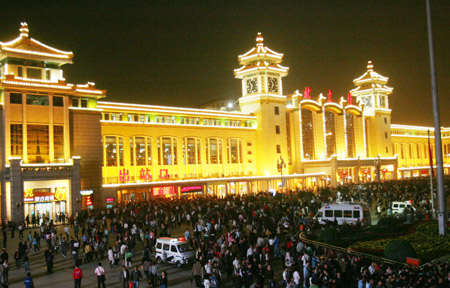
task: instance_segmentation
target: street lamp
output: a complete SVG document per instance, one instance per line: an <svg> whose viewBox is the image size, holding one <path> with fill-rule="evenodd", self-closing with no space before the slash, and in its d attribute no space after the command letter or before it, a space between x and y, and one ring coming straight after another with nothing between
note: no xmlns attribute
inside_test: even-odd
<svg viewBox="0 0 450 288"><path fill-rule="evenodd" d="M282 177L283 174L283 168L286 168L286 164L285 164L284 160L280 154L280 159L277 160L277 168L279 173L280 171ZM282 189L284 190L283 176L282 178L281 176Z"/></svg>
<svg viewBox="0 0 450 288"><path fill-rule="evenodd" d="M377 190L379 196L380 194L380 181L381 163L380 154L378 154L377 157L374 162L376 168L377 182Z"/></svg>

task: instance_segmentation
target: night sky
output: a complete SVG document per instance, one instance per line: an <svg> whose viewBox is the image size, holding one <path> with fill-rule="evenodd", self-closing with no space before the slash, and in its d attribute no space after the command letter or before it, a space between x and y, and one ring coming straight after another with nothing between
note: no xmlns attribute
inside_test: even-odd
<svg viewBox="0 0 450 288"><path fill-rule="evenodd" d="M393 123L433 126L425 4L425 0L403 1L325 1L316 1L179 1L170 6L164 1L110 1L82 4L60 5L66 1L41 3L30 6L17 3L13 6L3 3L0 13L0 41L9 41L19 36L20 21L28 22L31 37L58 49L75 52L74 64L64 66L66 80L70 83L95 82L98 89L108 89L106 101L116 101L157 105L193 107L212 100L223 98L237 99L241 94L241 81L234 78L233 69L240 67L236 57L254 47L257 32L262 32L266 46L285 55L283 65L291 68L283 83L285 95L298 89L302 92L306 86L312 87L312 98L331 89L335 98L347 95L348 91L354 88L352 80L365 73L368 59L373 61L375 71L390 78L388 85L395 88L390 100ZM450 127L450 74L450 0L432 1L432 11L436 67L442 126Z"/></svg>

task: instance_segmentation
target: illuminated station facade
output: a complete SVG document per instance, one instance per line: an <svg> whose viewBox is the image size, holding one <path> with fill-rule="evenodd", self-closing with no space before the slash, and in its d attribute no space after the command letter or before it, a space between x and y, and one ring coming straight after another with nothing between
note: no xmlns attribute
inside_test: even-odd
<svg viewBox="0 0 450 288"><path fill-rule="evenodd" d="M240 106L234 109L213 105L199 109L99 101L106 96L106 90L97 89L94 83L70 84L64 80L62 66L72 63L73 53L55 49L30 37L27 23L22 23L19 37L9 42L0 42L0 83L2 132L0 141L1 215L4 220L22 221L27 215L45 215L53 220L58 213L74 214L81 209L110 206L122 202L154 199L160 197L187 197L209 195L251 194L261 191L283 191L301 188L423 176L429 175L428 130L434 143L434 128L392 124L388 98L394 89L387 86L388 78L376 73L370 60L365 74L353 81L356 87L346 97L334 98L330 90L326 95L313 96L309 88L288 95L284 93L282 82L290 69L281 65L284 56L265 46L261 34L257 35L255 47L238 57L240 68L234 70L235 77L241 81L242 94L235 103ZM450 173L450 128L442 128L445 175Z"/></svg>

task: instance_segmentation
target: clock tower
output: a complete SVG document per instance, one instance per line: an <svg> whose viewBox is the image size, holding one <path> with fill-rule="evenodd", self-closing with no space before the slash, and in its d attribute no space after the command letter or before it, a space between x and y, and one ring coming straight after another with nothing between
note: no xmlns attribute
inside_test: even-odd
<svg viewBox="0 0 450 288"><path fill-rule="evenodd" d="M288 163L286 123L286 96L283 95L282 82L282 78L288 74L289 68L282 66L283 54L274 51L264 45L261 33L258 33L256 39L256 46L244 54L238 57L241 67L234 70L235 77L242 80L242 97L238 98L242 112L255 114L258 122L256 148L258 173L264 175L270 174L275 175L281 172L286 175L289 170L278 171L277 167L277 163L281 163L283 158L284 163Z"/></svg>
<svg viewBox="0 0 450 288"><path fill-rule="evenodd" d="M374 71L372 61L369 61L367 67L368 70L361 76L353 81L356 87L356 88L350 91L352 96L356 97L356 101L363 105L364 105L364 111L366 138L366 145L367 157L375 157L379 155L384 157L393 156L390 125L391 125L391 110L388 105L388 96L392 93L393 88L386 86L389 78L381 75Z"/></svg>

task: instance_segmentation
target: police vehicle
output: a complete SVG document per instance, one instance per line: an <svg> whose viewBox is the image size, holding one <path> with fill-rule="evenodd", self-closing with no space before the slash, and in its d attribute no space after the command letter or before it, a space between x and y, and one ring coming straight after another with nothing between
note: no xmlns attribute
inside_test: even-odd
<svg viewBox="0 0 450 288"><path fill-rule="evenodd" d="M162 237L157 239L156 244L156 251L155 258L159 264L166 262L174 264L178 267L180 267L185 264L194 263L195 253L193 249L187 242L185 238L176 238Z"/></svg>

